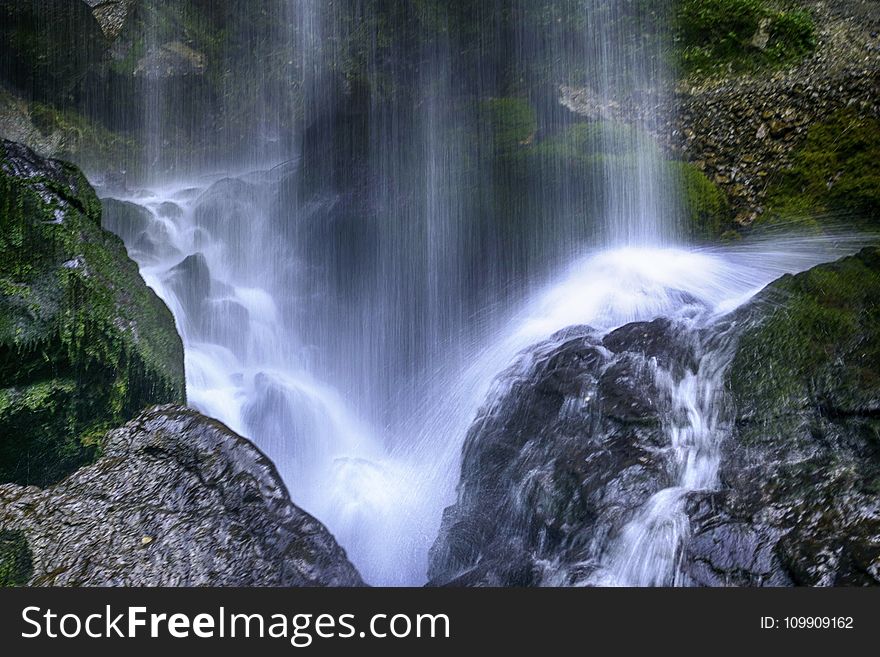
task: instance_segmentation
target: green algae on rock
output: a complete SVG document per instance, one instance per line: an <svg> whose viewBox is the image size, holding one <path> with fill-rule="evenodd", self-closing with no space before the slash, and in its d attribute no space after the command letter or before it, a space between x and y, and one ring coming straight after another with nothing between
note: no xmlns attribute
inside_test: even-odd
<svg viewBox="0 0 880 657"><path fill-rule="evenodd" d="M47 486L97 457L102 435L152 403L184 401L183 349L172 316L160 299L145 285L119 238L101 229L101 204L79 169L61 161L44 159L22 146L5 140L0 151L0 306L0 436L0 481Z"/></svg>
<svg viewBox="0 0 880 657"><path fill-rule="evenodd" d="M876 585L880 580L880 382L875 365L880 361L880 248L864 248L859 254L776 281L736 314L735 321L742 326L738 349L730 368L728 386L737 411L734 426L721 467L722 491L694 497L691 506L693 536L684 559L697 583L705 585Z"/></svg>
<svg viewBox="0 0 880 657"><path fill-rule="evenodd" d="M865 227L876 229L880 213L880 174L877 164L880 159L880 120L862 116L851 109L843 109L831 115L827 120L814 124L809 128L804 144L795 152L791 166L781 174L768 194L769 209L766 220L818 224L814 216L845 214Z"/></svg>
<svg viewBox="0 0 880 657"><path fill-rule="evenodd" d="M0 587L25 586L32 576L33 572L32 556L26 536L22 531L5 531L0 531Z"/></svg>

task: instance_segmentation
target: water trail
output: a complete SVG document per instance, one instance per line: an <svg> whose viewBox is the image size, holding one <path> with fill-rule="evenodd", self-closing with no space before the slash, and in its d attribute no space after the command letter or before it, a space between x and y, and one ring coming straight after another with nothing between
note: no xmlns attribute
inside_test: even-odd
<svg viewBox="0 0 880 657"><path fill-rule="evenodd" d="M696 344L698 367L677 375L669 369L660 368L654 363L657 387L668 395L669 405L661 414L669 445L665 463L670 485L652 495L625 526L612 545L606 547L607 566L589 581L605 585L642 586L667 586L687 584L680 572L681 548L690 533L690 523L685 506L689 492L716 489L722 442L729 432L724 411L724 374L733 356L733 342L723 336L715 336L712 345ZM681 327L686 339L700 343L699 326Z"/></svg>

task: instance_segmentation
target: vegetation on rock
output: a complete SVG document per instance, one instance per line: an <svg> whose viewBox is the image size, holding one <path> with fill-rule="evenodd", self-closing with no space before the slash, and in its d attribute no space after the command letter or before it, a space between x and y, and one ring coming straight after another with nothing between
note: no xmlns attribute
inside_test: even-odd
<svg viewBox="0 0 880 657"><path fill-rule="evenodd" d="M183 349L170 312L142 280L119 238L101 229L101 206L94 192L78 169L60 161L42 159L18 144L3 141L0 162L0 373L3 384L0 394L0 480L45 486L95 458L100 450L100 437L110 428L130 418L148 404L184 400Z"/></svg>
<svg viewBox="0 0 880 657"><path fill-rule="evenodd" d="M792 276L786 276L776 282L759 297L760 320L743 335L730 370L731 390L747 416L768 418L795 417L817 403L841 413L851 413L861 406L872 407L880 397L880 380L875 365L880 362L880 249L869 248L854 256ZM760 429L750 435L759 437Z"/></svg>
<svg viewBox="0 0 880 657"><path fill-rule="evenodd" d="M534 140L537 129L537 122L534 110L526 100L515 98L496 98L483 101L483 108L489 128L492 131L495 153L507 153L521 146L528 145Z"/></svg>
<svg viewBox="0 0 880 657"><path fill-rule="evenodd" d="M880 362L880 249L873 247L847 258L775 281L735 316L742 332L727 382L737 413L721 468L722 491L695 497L691 510L693 538L684 559L700 585L730 585L789 584L814 586L875 585L880 581L880 545L876 542L880 531L880 405L880 380L875 363Z"/></svg>
<svg viewBox="0 0 880 657"><path fill-rule="evenodd" d="M850 108L835 112L828 120L811 125L802 146L794 153L791 166L783 172L768 193L768 211L764 221L777 221L796 222L817 225L823 215L844 215L866 227L877 228L880 217L880 171L877 164L880 160L880 121L874 118L861 116Z"/></svg>
<svg viewBox="0 0 880 657"><path fill-rule="evenodd" d="M656 141L649 135L630 125L608 121L594 121L575 124L557 134L546 137L528 148L522 148L516 152L521 161L521 172L524 177L535 171L548 171L550 179L547 183L561 185L570 184L592 190L593 194L601 199L602 187L598 182L603 177L631 177L638 163L638 152L652 151L661 168L659 176L665 183L680 190L681 227L686 237L700 240L717 239L727 228L730 221L730 208L722 190L693 164L664 158ZM516 193L516 186L510 193Z"/></svg>
<svg viewBox="0 0 880 657"><path fill-rule="evenodd" d="M780 11L764 0L683 0L679 10L679 35L682 64L686 72L713 73L754 71L763 67L777 67L792 64L810 52L815 46L815 29L810 13L800 10Z"/></svg>

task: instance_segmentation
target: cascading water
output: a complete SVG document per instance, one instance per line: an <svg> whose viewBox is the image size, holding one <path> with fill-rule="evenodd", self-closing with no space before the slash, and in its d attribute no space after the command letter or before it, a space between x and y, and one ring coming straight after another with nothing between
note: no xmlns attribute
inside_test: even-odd
<svg viewBox="0 0 880 657"><path fill-rule="evenodd" d="M170 306L184 341L189 402L257 443L277 463L295 502L327 524L370 584L421 584L444 507L454 499L462 441L480 406L498 396L496 378L524 349L571 325L586 324L603 333L634 321L670 316L692 337L783 273L801 270L845 252L830 241L801 239L714 249L673 248L682 234L675 180L648 133L663 98L662 40L642 42L645 21L663 24L663 4L567 0L542 13L531 0L496 3L441 3L415 28L410 2L378 18L372 3L326 3L304 0L280 3L277 51L288 74L286 89L265 92L245 162L274 161L249 170L149 183L142 189L105 192L141 208L143 225L134 230L108 209L106 221L120 231L147 281ZM703 345L698 367L675 373L649 364L668 399L668 487L647 500L619 535L600 547L602 565L587 584L680 584L674 562L688 523L679 506L687 491L714 486L724 423L719 387L728 353L716 342ZM158 79L146 85L150 166L165 143L160 117L163 89ZM558 84L582 85L596 111L590 122L578 123L557 101ZM405 24L406 42L389 47L376 28L393 19ZM553 80L552 92L523 99L524 78ZM605 124L633 104L643 106L626 128ZM360 78L346 71L356 36ZM523 152L543 131L552 131L543 150ZM579 158L579 176L566 173L570 160ZM556 12L578 20L561 28ZM523 104L538 118L519 118ZM502 50L514 63L495 61Z"/></svg>

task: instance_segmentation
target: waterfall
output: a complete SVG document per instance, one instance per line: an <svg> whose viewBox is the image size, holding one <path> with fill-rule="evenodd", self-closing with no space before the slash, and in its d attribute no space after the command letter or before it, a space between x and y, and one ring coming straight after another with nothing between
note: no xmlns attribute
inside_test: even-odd
<svg viewBox="0 0 880 657"><path fill-rule="evenodd" d="M567 327L584 323L606 333L629 322L665 316L706 327L778 276L822 262L838 252L831 241L761 242L723 248L686 247L676 181L651 135L664 121L666 3L589 0L435 3L427 14L419 3L334 2L279 0L268 10L273 26L243 66L253 109L246 124L195 125L190 136L204 152L185 167L172 152L170 95L160 74L142 84L148 180L127 190L104 189L143 217L143 226L119 231L147 281L171 308L184 342L189 403L251 439L274 460L295 501L329 527L369 583L413 586L425 581L428 549L436 536L444 507L454 501L462 441L480 406L498 394L496 379L528 347ZM688 526L679 505L687 491L715 486L719 442L724 434L719 387L725 361L721 348L707 346L697 369L683 373L656 370L658 386L668 391L669 487L651 498L605 550L604 582L628 584L674 583L677 547ZM576 88L581 107L577 116L560 103L560 94ZM284 72L282 85L266 84L259 67L271 65ZM105 222L120 227L119 206L105 210ZM153 31L147 49L162 49ZM240 148L226 145L236 129Z"/></svg>
<svg viewBox="0 0 880 657"><path fill-rule="evenodd" d="M686 368L682 374L653 364L657 387L668 396L669 406L663 413L664 431L669 441L668 453L664 459L670 485L653 494L626 525L606 553L610 563L598 583L609 585L644 586L668 586L685 584L680 572L681 548L690 533L690 523L685 506L688 494L699 491L714 490L717 486L722 442L728 434L724 404L724 374L734 354L732 340L716 336L713 345L701 344L693 325L680 327L685 339L697 342L695 352L699 360L696 368Z"/></svg>

